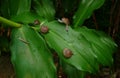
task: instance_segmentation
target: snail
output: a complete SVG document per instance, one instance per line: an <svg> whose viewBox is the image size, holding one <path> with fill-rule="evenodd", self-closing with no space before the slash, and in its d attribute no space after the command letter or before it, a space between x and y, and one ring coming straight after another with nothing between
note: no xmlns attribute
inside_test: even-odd
<svg viewBox="0 0 120 78"><path fill-rule="evenodd" d="M64 17L60 20L64 23L64 24L69 25L70 23L69 19Z"/></svg>
<svg viewBox="0 0 120 78"><path fill-rule="evenodd" d="M40 25L40 21L37 19L35 20L34 21L34 25Z"/></svg>
<svg viewBox="0 0 120 78"><path fill-rule="evenodd" d="M66 58L70 58L73 54L71 50L67 48L64 48L63 53L64 57Z"/></svg>
<svg viewBox="0 0 120 78"><path fill-rule="evenodd" d="M30 26L40 25L40 22L37 18L36 21L35 19L33 23L28 23L29 27Z"/></svg>
<svg viewBox="0 0 120 78"><path fill-rule="evenodd" d="M47 26L41 26L40 31L40 32L45 34L48 33L49 29Z"/></svg>
<svg viewBox="0 0 120 78"><path fill-rule="evenodd" d="M60 19L57 20L61 23L64 23L66 26L66 30L68 33L68 28L70 23L69 19L65 17L63 17L63 19L62 17L60 21Z"/></svg>

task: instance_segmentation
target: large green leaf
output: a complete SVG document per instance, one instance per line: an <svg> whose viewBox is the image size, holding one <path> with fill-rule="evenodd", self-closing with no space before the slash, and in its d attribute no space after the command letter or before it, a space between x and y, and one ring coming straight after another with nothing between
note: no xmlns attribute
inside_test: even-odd
<svg viewBox="0 0 120 78"><path fill-rule="evenodd" d="M73 18L74 19L73 24L74 22L74 27L77 27L82 25L85 20L85 19L89 18L94 10L100 8L98 7L102 6L105 0L81 0L79 4L79 7L76 13Z"/></svg>
<svg viewBox="0 0 120 78"><path fill-rule="evenodd" d="M49 20L49 21L54 19L55 11L54 7L53 6L53 1L51 0L33 0L32 4L33 2L32 6L33 4L33 7L39 16L40 15L42 17L43 17L48 20Z"/></svg>
<svg viewBox="0 0 120 78"><path fill-rule="evenodd" d="M46 34L43 34L44 37L50 47L56 50L56 51L60 57L66 64L71 64L69 65L75 67L75 69L85 71L92 72L96 72L98 70L99 66L99 64L107 65L111 65L113 61L112 56L112 54L116 47L116 45L112 40L111 38L107 36L102 32L97 31L85 28L86 27L82 27L77 29L72 30L70 26L68 29L69 29L67 33L67 30L66 32L65 25L57 22L58 21L48 22L44 22L44 19L43 21L43 25L48 26L49 30L50 31ZM29 14L25 13L27 14L24 14L14 18L14 20L16 19L18 21L23 21L24 23L28 23L34 20L37 16ZM63 49L64 49L66 48L70 49L73 53L72 57L70 58L65 58L63 55ZM42 19L40 18L38 17L38 19ZM25 19L22 18L26 17L25 18Z"/></svg>
<svg viewBox="0 0 120 78"><path fill-rule="evenodd" d="M11 46L11 50L12 54L11 58L14 68L15 69L17 78L56 78L56 74L55 67L53 63L52 56L49 51L45 44L45 43L42 37L36 32L32 29L30 28L26 25L18 29L14 29L12 32L11 40L12 38Z"/></svg>
<svg viewBox="0 0 120 78"><path fill-rule="evenodd" d="M78 28L81 29L78 31L72 30L70 26L68 32L65 30L65 26L55 21L52 22L44 24L50 29L49 32L50 33L44 34L44 36L48 44L51 48L55 49L58 54L62 60L63 60L68 64L72 65L73 66L79 70L91 72L96 72L98 70L99 66L99 64L107 65L111 65L113 61L112 56L112 54L115 48L116 48L116 44L108 37L103 34L98 34L102 32L100 32L94 31L83 27L82 28ZM66 48L70 49L73 53L72 57L68 59L63 56L63 50ZM90 37L91 35L92 37L92 38ZM80 31L81 30L83 31ZM98 41L95 41L96 40Z"/></svg>
<svg viewBox="0 0 120 78"><path fill-rule="evenodd" d="M96 57L97 59L98 57L98 61L103 64L106 65L112 64L113 59L112 61L112 55L116 48L114 47L118 47L117 46L109 36L102 32L91 29L89 29L85 27L82 27L84 28L80 28L76 30L81 33L83 35L84 35L85 38L90 42L93 49L94 53Z"/></svg>

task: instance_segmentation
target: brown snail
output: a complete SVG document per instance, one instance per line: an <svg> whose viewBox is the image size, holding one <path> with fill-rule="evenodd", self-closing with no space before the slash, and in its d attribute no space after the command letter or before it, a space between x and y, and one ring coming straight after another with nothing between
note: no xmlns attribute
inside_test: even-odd
<svg viewBox="0 0 120 78"><path fill-rule="evenodd" d="M66 24L67 27L70 23L69 19L64 17L60 20L65 24Z"/></svg>
<svg viewBox="0 0 120 78"><path fill-rule="evenodd" d="M60 22L65 24L66 26L66 30L68 33L69 23L70 25L70 20L68 18L64 17L62 17L61 20L57 20Z"/></svg>
<svg viewBox="0 0 120 78"><path fill-rule="evenodd" d="M40 32L46 34L44 33L48 33L49 29L47 26L41 26L40 31Z"/></svg>
<svg viewBox="0 0 120 78"><path fill-rule="evenodd" d="M70 58L73 54L71 50L67 48L64 48L63 53L64 57L66 58Z"/></svg>
<svg viewBox="0 0 120 78"><path fill-rule="evenodd" d="M40 25L40 21L37 19L35 20L34 21L34 25Z"/></svg>

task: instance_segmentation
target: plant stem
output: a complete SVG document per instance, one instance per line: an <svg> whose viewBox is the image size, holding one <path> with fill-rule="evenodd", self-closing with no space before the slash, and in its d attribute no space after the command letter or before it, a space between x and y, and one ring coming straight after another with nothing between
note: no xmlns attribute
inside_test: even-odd
<svg viewBox="0 0 120 78"><path fill-rule="evenodd" d="M98 25L95 14L94 12L92 16L93 18L93 20L96 28L97 30L99 26Z"/></svg>
<svg viewBox="0 0 120 78"><path fill-rule="evenodd" d="M21 24L14 22L5 18L0 16L0 22L5 24L11 27L21 27Z"/></svg>

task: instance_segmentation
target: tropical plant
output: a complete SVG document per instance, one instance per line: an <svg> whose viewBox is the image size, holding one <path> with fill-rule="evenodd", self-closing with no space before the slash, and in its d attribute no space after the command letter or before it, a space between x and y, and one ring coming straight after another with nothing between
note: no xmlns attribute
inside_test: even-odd
<svg viewBox="0 0 120 78"><path fill-rule="evenodd" d="M11 27L11 41L9 47L10 47L11 55L11 60L13 64L16 74L17 78L57 78L57 77L61 71L65 73L67 76L67 78L84 78L87 73L95 73L99 71L100 64L101 65L106 66L110 66L113 64L113 60L112 56L114 51L115 51L117 46L111 38L103 32L92 29L88 29L87 27L83 26L82 26L84 21L91 16L92 12L102 6L104 2L104 0L75 0L74 2L67 0L34 0L3 0L5 1L0 1L0 18L1 26L6 26ZM3 40L2 38L1 42L5 42L4 38ZM57 72L58 70L58 74L57 76Z"/></svg>

